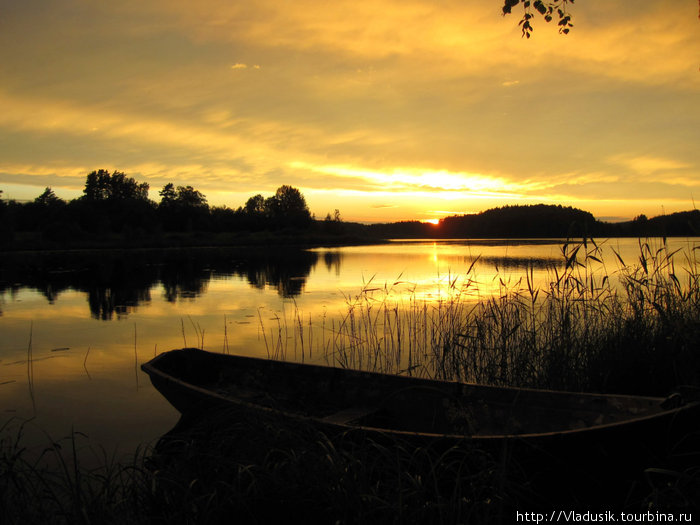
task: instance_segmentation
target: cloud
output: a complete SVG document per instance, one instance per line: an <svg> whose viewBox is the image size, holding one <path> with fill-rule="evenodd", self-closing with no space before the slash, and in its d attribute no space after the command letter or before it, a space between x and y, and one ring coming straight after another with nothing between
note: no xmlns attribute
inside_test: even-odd
<svg viewBox="0 0 700 525"><path fill-rule="evenodd" d="M650 175L663 172L682 170L693 167L690 163L669 158L650 156L652 155L641 155L637 156L631 155L617 155L608 159L615 164L626 167L637 174L646 175Z"/></svg>
<svg viewBox="0 0 700 525"><path fill-rule="evenodd" d="M444 78L467 72L486 72L495 68L560 73L564 70L574 70L643 83L696 82L696 11L690 3L669 5L665 2L657 2L579 5L572 8L576 23L575 31L565 38L559 35L554 26L539 22L534 41L520 39L516 16L501 17L497 5L463 2L444 2L438 5L426 0L361 2L341 1L319 5L317 0L302 0L292 3L264 0L248 3L232 3L219 0L204 0L196 5L180 0L160 4L167 25L187 34L196 42L237 42L258 50L282 50L333 56L337 60L384 61L395 67L418 62L421 69ZM131 4L131 16L143 16L137 4Z"/></svg>
<svg viewBox="0 0 700 525"><path fill-rule="evenodd" d="M572 8L577 28L566 38L541 20L529 42L520 37L516 16L502 17L496 4L450 0L437 4L426 0L320 3L316 0L247 2L166 0L80 3L47 0L39 10L32 2L15 2L5 11L8 22L0 34L0 141L4 146L1 177L35 180L30 173L77 178L76 169L114 166L157 184L167 180L201 185L213 203L216 194L272 191L281 184L293 184L313 193L318 202L391 202L402 199L394 213L420 213L419 207L461 209L533 199L599 202L631 198L651 201L661 194L680 201L699 182L697 145L699 141L696 13L693 4L650 1L630 3L585 2Z"/></svg>
<svg viewBox="0 0 700 525"><path fill-rule="evenodd" d="M364 180L373 187L398 191L427 193L425 192L459 192L474 195L510 195L542 188L544 184L537 182L514 182L501 177L480 174L461 172L450 172L446 170L423 170L419 168L399 167L384 171L348 166L322 165L313 165L296 161L291 166L300 169L305 169L342 179L347 178Z"/></svg>
<svg viewBox="0 0 700 525"><path fill-rule="evenodd" d="M231 66L231 69L235 70L242 69L248 69L249 67L247 64L243 63L236 63ZM252 69L261 69L260 65L254 64L256 65L251 66Z"/></svg>

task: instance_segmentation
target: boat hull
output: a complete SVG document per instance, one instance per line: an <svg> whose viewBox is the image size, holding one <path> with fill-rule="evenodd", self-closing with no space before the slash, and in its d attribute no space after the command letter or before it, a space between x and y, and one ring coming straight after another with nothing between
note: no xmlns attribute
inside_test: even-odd
<svg viewBox="0 0 700 525"><path fill-rule="evenodd" d="M352 432L377 439L395 439L478 447L502 454L513 453L521 457L564 459L586 465L592 460L625 464L667 455L696 433L700 419L700 402L680 402L674 408L664 408L665 398L577 393L489 386L423 379L211 353L194 349L183 349L164 353L142 367L165 398L187 418L223 410L232 418L271 417L318 426L326 432Z"/></svg>

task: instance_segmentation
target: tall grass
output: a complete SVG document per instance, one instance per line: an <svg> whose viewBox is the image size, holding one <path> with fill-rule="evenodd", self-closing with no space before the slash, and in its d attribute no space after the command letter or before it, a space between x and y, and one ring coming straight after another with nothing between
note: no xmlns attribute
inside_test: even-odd
<svg viewBox="0 0 700 525"><path fill-rule="evenodd" d="M23 425L15 426L6 423L0 430L0 522L8 524L41 523L112 523L139 522L139 509L133 505L133 499L139 497L144 485L141 476L142 452L137 451L130 465L125 467L114 458L90 445L85 436L77 432L66 438L56 441L47 438L47 445L42 449L29 449L25 447L23 437Z"/></svg>
<svg viewBox="0 0 700 525"><path fill-rule="evenodd" d="M489 384L607 392L662 394L680 384L700 384L700 269L696 246L683 252L669 250L666 243L639 242L639 259L628 263L615 251L617 268L612 272L603 264L602 249L592 238L562 245L560 266L552 266L546 287L536 286L533 268L516 281L498 277L498 291L482 299L473 263L464 276L448 276L438 298L421 298L410 285L400 280L377 287L371 279L355 296L346 296L346 308L339 320L327 319L302 324L303 315L296 306L290 322L285 315L264 338L271 357L299 359L298 348L308 357L312 342L323 361L337 366ZM676 270L676 260L682 257L681 271Z"/></svg>
<svg viewBox="0 0 700 525"><path fill-rule="evenodd" d="M0 520L3 524L182 523L232 523L279 523L289 521L315 523L490 523L514 505L517 497L528 497L526 480L505 471L488 455L479 451L432 445L417 447L397 441L380 442L351 433L332 438L309 426L281 425L278 420L240 421L228 418L210 418L162 441L155 450L137 452L132 460L121 463L103 453L97 467L92 467L94 450L86 446L84 436L76 433L58 442L52 442L41 452L26 450L21 444L21 429L17 432L2 429L0 433Z"/></svg>
<svg viewBox="0 0 700 525"><path fill-rule="evenodd" d="M462 330L455 334L446 352L433 351L433 361L440 376L478 382L575 390L610 391L634 393L661 394L680 384L700 384L700 269L694 249L684 254L684 276L676 272L674 257L678 252L670 252L665 243L654 249L648 242L640 244L639 260L630 265L616 253L620 266L615 274L609 273L602 263L601 248L592 240L578 245L567 244L562 248L563 270L554 269L549 287L541 290L534 288L529 275L525 285L501 290L500 294L478 304L462 322Z"/></svg>

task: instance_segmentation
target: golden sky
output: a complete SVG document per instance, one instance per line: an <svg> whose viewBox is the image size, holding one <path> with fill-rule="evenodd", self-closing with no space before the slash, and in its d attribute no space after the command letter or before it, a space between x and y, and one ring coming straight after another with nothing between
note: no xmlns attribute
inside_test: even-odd
<svg viewBox="0 0 700 525"><path fill-rule="evenodd" d="M215 205L241 206L253 194L271 195L282 183L299 187L318 218L338 207L344 219L363 221L423 220L510 204L555 203L580 207L605 220L692 209L700 194L700 31L697 2L693 0L578 1L571 9L575 27L567 37L558 34L555 24L537 18L532 39L521 38L518 26L522 7L503 18L500 1L433 0L253 0L121 0L117 2L86 0L0 0L0 186L5 198L34 199L47 185L66 200L80 195L88 171L115 168L150 184L152 199L166 182L194 185Z"/></svg>

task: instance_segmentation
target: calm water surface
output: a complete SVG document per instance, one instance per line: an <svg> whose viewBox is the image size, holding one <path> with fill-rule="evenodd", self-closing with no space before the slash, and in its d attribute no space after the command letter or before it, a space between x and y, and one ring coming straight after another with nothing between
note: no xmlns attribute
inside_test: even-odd
<svg viewBox="0 0 700 525"><path fill-rule="evenodd" d="M268 356L273 338L285 337L287 359L301 358L290 334L301 319L306 336L305 360L326 363L322 350L323 327L342 317L362 289L384 294L390 289L392 300L399 302L408 297L429 302L444 298L452 281L465 284L467 268L473 267L469 277L478 283L469 287L471 301L497 294L502 281L513 285L529 271L540 287L551 281L554 270L562 268L561 241L434 241L430 240L327 249L297 250L286 247L273 249L218 249L50 254L8 254L0 267L0 423L30 420L25 433L61 438L76 430L108 450L131 451L138 445L152 443L175 424L179 414L156 392L138 366L158 353L185 345L252 356ZM610 275L621 267L612 247L630 264L639 258L639 245L636 239L610 239L603 244L603 264ZM669 248L689 253L700 244L700 239L669 239ZM675 257L683 265L682 254Z"/></svg>

